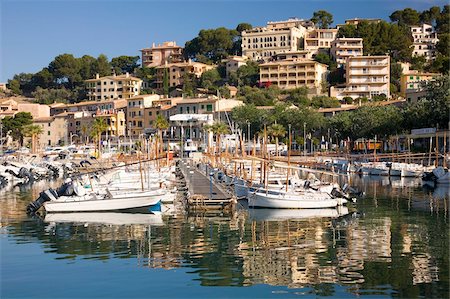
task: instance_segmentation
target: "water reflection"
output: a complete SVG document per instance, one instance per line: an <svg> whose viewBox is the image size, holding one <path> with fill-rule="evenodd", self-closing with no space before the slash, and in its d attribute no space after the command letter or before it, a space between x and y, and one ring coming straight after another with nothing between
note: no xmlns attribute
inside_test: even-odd
<svg viewBox="0 0 450 299"><path fill-rule="evenodd" d="M352 207L340 210L332 209L304 211L292 210L241 209L229 217L197 214L189 215L176 212L174 208L163 214L89 213L49 214L44 217L28 218L24 212L25 205L38 194L34 188L1 194L1 224L15 243L38 243L43 245L43 251L65 261L89 260L134 259L138 267L167 269L186 268L189 274L203 286L249 286L260 284L298 288L313 287L318 295L336 295L336 285L343 285L348 292L357 295L396 295L403 297L429 296L448 297L449 238L448 231L448 193L433 198L434 190L423 189L415 180L390 180L386 178L370 178L350 177L351 182L365 192L367 196Z"/></svg>

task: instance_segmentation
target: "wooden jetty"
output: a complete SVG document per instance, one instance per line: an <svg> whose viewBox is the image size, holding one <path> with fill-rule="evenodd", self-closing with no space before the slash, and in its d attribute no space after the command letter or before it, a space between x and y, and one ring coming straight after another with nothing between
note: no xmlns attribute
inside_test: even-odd
<svg viewBox="0 0 450 299"><path fill-rule="evenodd" d="M232 211L236 202L232 195L221 187L212 174L212 168L206 164L195 163L191 160L181 160L178 166L185 179L188 192L187 201L188 199L188 208L195 211L216 210Z"/></svg>

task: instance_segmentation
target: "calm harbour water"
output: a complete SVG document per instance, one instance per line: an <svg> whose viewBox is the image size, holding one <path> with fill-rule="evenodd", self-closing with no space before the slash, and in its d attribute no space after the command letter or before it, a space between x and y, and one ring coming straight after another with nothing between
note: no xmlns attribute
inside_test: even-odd
<svg viewBox="0 0 450 299"><path fill-rule="evenodd" d="M0 191L1 298L142 298L149 297L194 298L229 297L238 298L284 298L299 297L314 298L324 296L339 298L366 297L449 298L449 197L447 188L429 191L420 186L420 180L390 180L386 178L366 178L352 177L352 184L365 191L366 196L349 209L349 214L339 218L311 217L294 210L284 212L242 209L230 216L179 213L172 206L167 214L160 215L106 214L72 215L32 218L25 214L25 207L38 193L53 183L41 182L30 188L17 188ZM330 211L322 211L324 216Z"/></svg>

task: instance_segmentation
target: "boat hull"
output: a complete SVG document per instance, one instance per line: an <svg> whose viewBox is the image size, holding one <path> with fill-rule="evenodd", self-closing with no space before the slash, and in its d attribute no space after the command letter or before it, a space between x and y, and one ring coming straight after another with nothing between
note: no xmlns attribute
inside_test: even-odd
<svg viewBox="0 0 450 299"><path fill-rule="evenodd" d="M290 209L312 209L333 208L339 206L339 200L332 198L328 194L322 193L304 193L300 195L278 194L273 194L262 192L249 193L248 202L249 207L273 208Z"/></svg>
<svg viewBox="0 0 450 299"><path fill-rule="evenodd" d="M102 211L113 211L147 207L155 205L164 198L165 194L157 195L149 195L144 193L139 195L130 193L125 197L118 197L118 195L111 197L113 198L104 199L80 197L62 197L45 203L44 206L47 213L59 212L79 212Z"/></svg>

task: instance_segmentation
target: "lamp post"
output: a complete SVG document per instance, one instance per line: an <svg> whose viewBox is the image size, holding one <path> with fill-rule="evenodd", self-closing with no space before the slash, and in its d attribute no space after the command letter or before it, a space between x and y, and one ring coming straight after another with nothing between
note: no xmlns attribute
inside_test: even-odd
<svg viewBox="0 0 450 299"><path fill-rule="evenodd" d="M304 144L303 143L304 156L306 156L306 122L304 122L304 138L303 142Z"/></svg>
<svg viewBox="0 0 450 299"><path fill-rule="evenodd" d="M247 131L248 139L247 137L248 151L248 155L250 155L250 124L251 124L249 120L246 120L248 132Z"/></svg>

